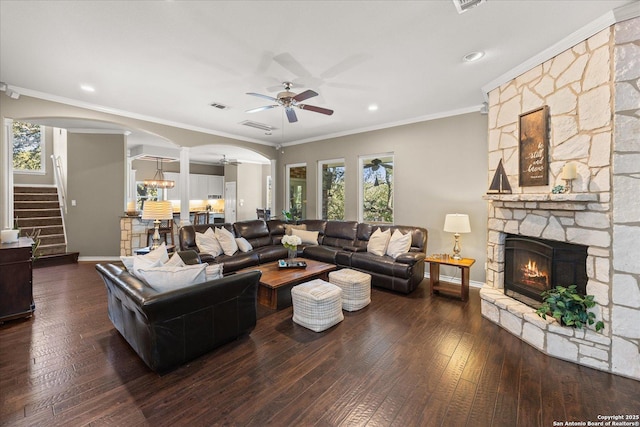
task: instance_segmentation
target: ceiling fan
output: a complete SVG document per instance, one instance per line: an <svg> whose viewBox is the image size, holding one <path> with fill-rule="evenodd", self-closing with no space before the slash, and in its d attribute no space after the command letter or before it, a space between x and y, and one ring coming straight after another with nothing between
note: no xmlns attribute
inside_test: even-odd
<svg viewBox="0 0 640 427"><path fill-rule="evenodd" d="M225 154L223 154L222 158L218 161L215 163L223 166L232 165L236 166L241 164L240 162L235 159L227 159Z"/></svg>
<svg viewBox="0 0 640 427"><path fill-rule="evenodd" d="M293 107L303 110L307 110L327 115L332 115L334 111L332 110L320 107L301 103L302 101L319 95L314 90L307 90L298 94L291 92L292 82L283 82L284 91L278 93L276 98L266 95L255 93L246 93L249 95L255 96L267 99L277 103L248 110L245 112L252 113L262 111L278 107L284 107L285 109L288 120L291 123L297 122L297 117Z"/></svg>

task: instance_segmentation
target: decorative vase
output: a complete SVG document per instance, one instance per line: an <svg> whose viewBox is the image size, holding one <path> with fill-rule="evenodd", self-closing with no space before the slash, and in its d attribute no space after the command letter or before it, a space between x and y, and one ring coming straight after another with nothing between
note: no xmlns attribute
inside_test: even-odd
<svg viewBox="0 0 640 427"><path fill-rule="evenodd" d="M289 247L288 250L288 259L291 260L292 260L297 257L297 247Z"/></svg>
<svg viewBox="0 0 640 427"><path fill-rule="evenodd" d="M19 234L20 230L16 229L9 229L7 230L2 230L1 233L1 242L4 243L12 243L17 242L19 238Z"/></svg>

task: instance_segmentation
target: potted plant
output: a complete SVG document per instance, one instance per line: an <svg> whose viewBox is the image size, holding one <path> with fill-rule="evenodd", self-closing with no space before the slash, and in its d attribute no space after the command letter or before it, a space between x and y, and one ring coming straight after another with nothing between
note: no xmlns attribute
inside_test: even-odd
<svg viewBox="0 0 640 427"><path fill-rule="evenodd" d="M596 332L604 328L604 323L601 321L596 321L595 314L586 310L595 306L594 295L582 295L577 292L577 285L571 285L567 287L559 286L541 293L544 302L536 312L540 316L545 320L547 315L550 315L563 325L581 329L587 324L592 325L595 323Z"/></svg>

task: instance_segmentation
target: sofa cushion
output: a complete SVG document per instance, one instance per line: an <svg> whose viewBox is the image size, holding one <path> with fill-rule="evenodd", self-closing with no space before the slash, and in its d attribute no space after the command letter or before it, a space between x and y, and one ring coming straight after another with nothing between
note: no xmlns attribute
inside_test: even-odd
<svg viewBox="0 0 640 427"><path fill-rule="evenodd" d="M367 252L371 253L375 255L381 256L385 255L389 241L391 237L391 233L389 229L383 232L379 227L373 233L369 239L367 246Z"/></svg>
<svg viewBox="0 0 640 427"><path fill-rule="evenodd" d="M242 252L247 252L253 249L252 245L243 237L238 237L240 238L235 238L235 240L239 250Z"/></svg>
<svg viewBox="0 0 640 427"><path fill-rule="evenodd" d="M285 234L288 235L292 235L292 231L295 229L296 230L307 230L307 228L306 224L301 224L297 225L291 224L285 224Z"/></svg>
<svg viewBox="0 0 640 427"><path fill-rule="evenodd" d="M246 239L251 244L252 248L256 248L272 244L272 240L266 222L263 220L250 220L233 223L233 227L236 237L241 237Z"/></svg>
<svg viewBox="0 0 640 427"><path fill-rule="evenodd" d="M333 247L329 246L317 245L313 245L309 246L305 246L303 250L303 255L304 257L323 262L328 263L336 264L336 253L341 252L340 248Z"/></svg>
<svg viewBox="0 0 640 427"><path fill-rule="evenodd" d="M225 228L221 227L216 227L215 231L215 235L225 255L230 256L234 254L238 251L238 246L232 233Z"/></svg>
<svg viewBox="0 0 640 427"><path fill-rule="evenodd" d="M171 267L184 267L186 264L178 253L179 252L175 252L171 257L164 265L164 266Z"/></svg>
<svg viewBox="0 0 640 427"><path fill-rule="evenodd" d="M321 244L328 246L332 246L340 248L347 246L352 246L355 242L357 226L359 224L355 221L327 221L325 229L324 238Z"/></svg>
<svg viewBox="0 0 640 427"><path fill-rule="evenodd" d="M156 259L150 258L146 256L135 256L132 264L132 268L127 270L135 277L140 278L139 270L145 268L154 268L162 266L163 264L161 259Z"/></svg>
<svg viewBox="0 0 640 427"><path fill-rule="evenodd" d="M206 272L206 280L208 281L218 279L223 277L223 264L202 264L206 266L205 270Z"/></svg>
<svg viewBox="0 0 640 427"><path fill-rule="evenodd" d="M260 264L260 259L257 250L253 250L245 253L241 252L237 252L232 257L224 254L215 258L213 262L217 263L224 264L224 270L225 274L231 273L244 268L256 266Z"/></svg>
<svg viewBox="0 0 640 427"><path fill-rule="evenodd" d="M318 239L319 231L308 231L300 229L292 229L292 235L300 237L303 245L318 245Z"/></svg>
<svg viewBox="0 0 640 427"><path fill-rule="evenodd" d="M398 230L395 230L391 236L385 253L395 259L399 255L403 253L409 252L411 245L412 237L410 232L404 234Z"/></svg>
<svg viewBox="0 0 640 427"><path fill-rule="evenodd" d="M352 253L351 260L351 267L359 270L398 278L407 279L411 277L412 265L397 262L392 258L388 256L380 256L365 252Z"/></svg>
<svg viewBox="0 0 640 427"><path fill-rule="evenodd" d="M165 292L204 282L207 280L206 271L207 264L196 264L183 267L168 267L164 266L158 267L143 267L138 270L138 277L150 286L159 292Z"/></svg>
<svg viewBox="0 0 640 427"><path fill-rule="evenodd" d="M223 250L213 230L209 227L204 233L195 232L196 244L198 248L199 252L211 254L214 258L215 257L223 253Z"/></svg>

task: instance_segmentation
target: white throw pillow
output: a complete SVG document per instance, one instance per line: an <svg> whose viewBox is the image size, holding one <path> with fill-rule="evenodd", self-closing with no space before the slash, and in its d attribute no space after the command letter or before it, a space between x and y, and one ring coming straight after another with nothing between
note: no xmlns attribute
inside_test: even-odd
<svg viewBox="0 0 640 427"><path fill-rule="evenodd" d="M186 265L182 259L178 254L179 253L174 253L169 260L163 265L166 267L183 267Z"/></svg>
<svg viewBox="0 0 640 427"><path fill-rule="evenodd" d="M206 280L208 281L222 278L223 276L223 264L212 264L206 266Z"/></svg>
<svg viewBox="0 0 640 427"><path fill-rule="evenodd" d="M139 269L138 272L140 279L159 292L165 292L203 282L207 281L206 270L207 264L196 264L183 267L168 267L164 266L152 268L147 267Z"/></svg>
<svg viewBox="0 0 640 427"><path fill-rule="evenodd" d="M285 234L288 235L292 235L292 231L293 229L302 230L307 230L307 228L306 224L295 225L289 224L285 224Z"/></svg>
<svg viewBox="0 0 640 427"><path fill-rule="evenodd" d="M235 239L237 245L239 250L242 252L247 252L253 249L252 245L245 238L241 237Z"/></svg>
<svg viewBox="0 0 640 427"><path fill-rule="evenodd" d="M225 255L230 256L234 254L238 251L238 246L232 233L225 228L224 227L220 228L216 227L215 231L215 235Z"/></svg>
<svg viewBox="0 0 640 427"><path fill-rule="evenodd" d="M165 241L159 247L151 251L146 255L143 256L154 260L158 260L159 259L162 263L163 264L170 260L169 259Z"/></svg>
<svg viewBox="0 0 640 427"><path fill-rule="evenodd" d="M137 256L120 256L121 261L124 265L127 271L131 273L132 273L133 269L134 260Z"/></svg>
<svg viewBox="0 0 640 427"><path fill-rule="evenodd" d="M292 229L292 234L301 238L302 244L313 245L318 245L318 239L319 231L309 231L296 229Z"/></svg>
<svg viewBox="0 0 640 427"><path fill-rule="evenodd" d="M132 267L129 271L132 275L140 279L141 279L139 272L142 269L159 267L163 265L162 261L159 259L153 259L146 256L135 256L134 258Z"/></svg>
<svg viewBox="0 0 640 427"><path fill-rule="evenodd" d="M398 230L395 230L391 237L387 247L386 254L390 256L395 259L401 254L409 252L411 245L412 236L411 232L404 235Z"/></svg>
<svg viewBox="0 0 640 427"><path fill-rule="evenodd" d="M369 239L367 246L367 252L371 253L375 255L381 256L385 255L389 241L391 237L390 229L385 230L387 231L382 232L380 228L377 228L372 234Z"/></svg>
<svg viewBox="0 0 640 427"><path fill-rule="evenodd" d="M200 233L196 232L196 243L198 250L202 253L206 253L216 257L222 254L223 252L222 248L212 229L208 228L204 233Z"/></svg>

